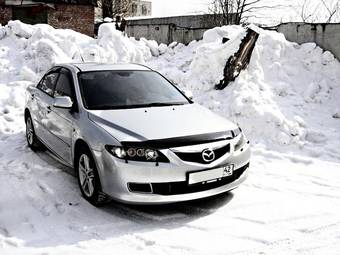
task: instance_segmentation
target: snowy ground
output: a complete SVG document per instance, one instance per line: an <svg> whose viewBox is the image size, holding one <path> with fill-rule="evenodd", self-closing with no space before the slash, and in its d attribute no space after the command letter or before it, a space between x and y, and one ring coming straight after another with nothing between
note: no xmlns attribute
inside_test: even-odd
<svg viewBox="0 0 340 255"><path fill-rule="evenodd" d="M71 174L71 170L62 166L45 153L34 154L26 147L23 133L7 137L0 146L2 153L0 167L1 185L0 212L0 254L168 254L339 254L340 248L340 185L338 181L340 177L340 164L254 149L251 173L246 183L232 192L209 199L167 206L129 206L116 203L112 203L103 208L94 208L81 198L75 179Z"/></svg>
<svg viewBox="0 0 340 255"><path fill-rule="evenodd" d="M206 254L340 254L340 157L338 151L340 144L340 106L338 100L340 96L340 63L328 52L324 52L313 44L297 45L286 41L283 36L274 32L260 31L261 35L248 69L229 87L222 91L216 91L212 88L221 78L225 60L236 51L245 30L239 27L217 28L208 32L202 41L192 43L188 46L174 44L167 46L144 40L138 41L124 37L109 26L104 26L98 41L71 31L55 30L47 25L29 26L14 21L7 27L0 27L0 254ZM239 188L229 193L208 199L166 206L129 206L113 202L104 208L94 208L81 198L72 170L60 164L47 152L34 153L27 148L24 133L23 113L25 88L40 77L46 69L57 62L76 62L80 60L80 53L89 61L115 62L120 61L146 63L164 74L181 87L193 90L196 101L218 113L239 123L253 142L253 152L249 179ZM226 44L221 44L221 36L227 36L232 39Z"/></svg>

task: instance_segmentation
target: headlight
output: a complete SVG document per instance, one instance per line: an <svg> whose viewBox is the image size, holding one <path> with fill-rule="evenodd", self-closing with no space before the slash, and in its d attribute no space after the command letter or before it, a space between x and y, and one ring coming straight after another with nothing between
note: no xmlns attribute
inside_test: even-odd
<svg viewBox="0 0 340 255"><path fill-rule="evenodd" d="M240 136L238 142L235 144L234 149L236 151L240 149L247 143L249 144L249 140L248 142L240 127L238 127L238 128L231 131L233 135L234 139L235 138L239 136Z"/></svg>
<svg viewBox="0 0 340 255"><path fill-rule="evenodd" d="M237 129L232 130L232 134L234 138L238 136L241 132L242 134L242 130L239 126Z"/></svg>
<svg viewBox="0 0 340 255"><path fill-rule="evenodd" d="M108 152L112 155L120 159L135 161L154 162L163 162L168 163L169 161L164 154L163 155L160 151L149 148L135 148L133 147L125 148L117 146L106 145L105 147Z"/></svg>
<svg viewBox="0 0 340 255"><path fill-rule="evenodd" d="M240 138L238 142L235 144L235 149L234 147L235 151L236 151L242 148L244 145L246 141L245 136L242 134L244 133L242 133Z"/></svg>

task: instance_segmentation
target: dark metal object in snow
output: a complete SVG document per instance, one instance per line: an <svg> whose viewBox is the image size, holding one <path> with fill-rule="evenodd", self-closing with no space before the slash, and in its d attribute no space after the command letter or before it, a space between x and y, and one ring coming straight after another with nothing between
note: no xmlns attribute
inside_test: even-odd
<svg viewBox="0 0 340 255"><path fill-rule="evenodd" d="M222 40L223 45L224 44L230 40L229 38L223 37Z"/></svg>
<svg viewBox="0 0 340 255"><path fill-rule="evenodd" d="M228 60L225 67L224 72L224 79L217 85L214 87L218 90L221 90L228 86L230 82L234 81L239 75L241 71L245 69L248 65L250 61L254 47L259 36L259 34L248 27L247 31L247 35L243 38L238 51L232 56Z"/></svg>

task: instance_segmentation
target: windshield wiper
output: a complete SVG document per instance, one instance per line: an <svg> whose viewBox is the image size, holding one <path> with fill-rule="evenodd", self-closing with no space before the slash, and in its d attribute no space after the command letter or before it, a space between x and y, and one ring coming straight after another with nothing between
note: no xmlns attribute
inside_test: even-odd
<svg viewBox="0 0 340 255"><path fill-rule="evenodd" d="M144 104L128 105L122 105L118 106L110 105L100 105L92 107L91 106L91 110L109 110L126 109L141 108L154 107L158 107L173 106L178 105L182 105L186 104L183 102L167 103L155 102L155 103Z"/></svg>
<svg viewBox="0 0 340 255"><path fill-rule="evenodd" d="M118 108L117 106L109 105L100 105L96 106L90 107L91 110L103 110L118 109L122 107L120 107Z"/></svg>
<svg viewBox="0 0 340 255"><path fill-rule="evenodd" d="M171 103L167 103L155 102L156 103L151 103L143 105L143 107L156 107L169 106L182 105L186 104L182 102Z"/></svg>

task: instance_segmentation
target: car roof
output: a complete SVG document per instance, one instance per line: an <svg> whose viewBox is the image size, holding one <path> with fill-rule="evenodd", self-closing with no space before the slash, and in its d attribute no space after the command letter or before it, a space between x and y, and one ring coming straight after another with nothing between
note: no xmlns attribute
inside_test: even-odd
<svg viewBox="0 0 340 255"><path fill-rule="evenodd" d="M115 64L107 63L72 63L71 65L75 67L81 71L81 72L94 71L114 70L120 71L125 70L130 71L134 70L141 71L150 71L151 69L143 65L139 64L135 64L119 63Z"/></svg>

